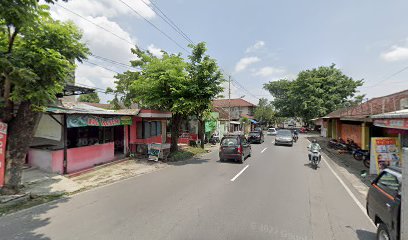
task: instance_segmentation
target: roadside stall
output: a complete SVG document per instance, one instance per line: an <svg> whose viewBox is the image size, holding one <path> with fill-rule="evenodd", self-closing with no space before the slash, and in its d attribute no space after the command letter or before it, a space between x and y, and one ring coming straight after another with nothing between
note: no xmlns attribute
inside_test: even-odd
<svg viewBox="0 0 408 240"><path fill-rule="evenodd" d="M35 134L35 137L28 154L28 162L31 166L35 166L45 171L63 174L75 172L118 159L124 156L125 150L125 133L124 126L132 125L132 113L123 112L111 110L107 110L80 103L67 102L60 106L49 107L46 112L41 118Z"/></svg>

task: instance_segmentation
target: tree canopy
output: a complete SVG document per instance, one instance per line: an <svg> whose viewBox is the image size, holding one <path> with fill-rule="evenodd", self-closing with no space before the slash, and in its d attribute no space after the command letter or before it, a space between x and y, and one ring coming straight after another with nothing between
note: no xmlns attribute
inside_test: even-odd
<svg viewBox="0 0 408 240"><path fill-rule="evenodd" d="M333 64L330 66L323 66L309 70L301 71L295 80L291 81L286 79L283 79L265 84L264 88L269 91L274 98L273 103L274 107L278 111L278 115L282 117L299 117L306 121L318 117L323 116L345 105L347 102L352 103L362 98L362 96L356 96L357 88L363 84L363 80L355 80L347 76Z"/></svg>
<svg viewBox="0 0 408 240"><path fill-rule="evenodd" d="M78 99L79 102L84 102L95 103L99 103L100 101L100 99L97 93L92 93L88 94L80 95Z"/></svg>
<svg viewBox="0 0 408 240"><path fill-rule="evenodd" d="M0 79L4 100L1 107L1 119L9 124L8 133L8 140L6 158L6 186L10 189L18 189L21 179L21 169L35 130L36 123L40 120L40 113L47 104L56 100L56 95L62 92L63 87L72 77L75 67L75 60L80 61L86 57L89 51L81 41L82 34L72 22L62 22L54 20L50 15L48 6L39 4L37 0L5 0L0 2ZM18 106L18 111L14 112L14 106ZM49 0L45 2L55 2Z"/></svg>
<svg viewBox="0 0 408 240"><path fill-rule="evenodd" d="M275 122L276 118L275 114L274 107L266 98L261 98L260 97L259 102L254 114L256 119L262 124L271 124Z"/></svg>

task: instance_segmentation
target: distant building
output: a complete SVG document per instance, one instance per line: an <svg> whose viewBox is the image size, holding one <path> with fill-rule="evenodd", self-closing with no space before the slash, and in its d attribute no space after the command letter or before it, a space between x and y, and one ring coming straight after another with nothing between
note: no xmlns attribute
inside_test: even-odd
<svg viewBox="0 0 408 240"><path fill-rule="evenodd" d="M254 124L258 123L254 120L254 116L256 105L249 102L241 98L236 99L218 99L213 101L213 106L216 108L220 108L226 112L230 114L230 131L243 131L240 120L244 118L250 119L251 123L248 130L254 129Z"/></svg>

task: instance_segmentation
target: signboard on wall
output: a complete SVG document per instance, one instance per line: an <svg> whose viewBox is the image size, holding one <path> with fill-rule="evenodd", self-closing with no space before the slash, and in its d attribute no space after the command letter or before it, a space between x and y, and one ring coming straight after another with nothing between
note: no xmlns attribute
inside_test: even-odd
<svg viewBox="0 0 408 240"><path fill-rule="evenodd" d="M380 127L394 128L401 129L408 129L408 119L375 119L374 121L374 125Z"/></svg>
<svg viewBox="0 0 408 240"><path fill-rule="evenodd" d="M41 118L34 136L37 137L49 139L57 141L61 141L62 131L61 125L47 114L42 114ZM60 122L62 122L62 116L58 115L53 116Z"/></svg>
<svg viewBox="0 0 408 240"><path fill-rule="evenodd" d="M380 171L388 166L401 166L401 148L400 143L398 138L386 137L380 137L376 138L371 138L370 169L370 174L378 174Z"/></svg>
<svg viewBox="0 0 408 240"><path fill-rule="evenodd" d="M2 122L0 122L0 187L4 186L4 182L5 178L4 179L5 173L5 159L6 149L7 131L7 124Z"/></svg>
<svg viewBox="0 0 408 240"><path fill-rule="evenodd" d="M107 118L90 115L68 115L67 118L67 127L69 128L80 127L92 126L103 127L107 127L125 125L130 125L132 124L132 120L131 116L121 116L109 117Z"/></svg>

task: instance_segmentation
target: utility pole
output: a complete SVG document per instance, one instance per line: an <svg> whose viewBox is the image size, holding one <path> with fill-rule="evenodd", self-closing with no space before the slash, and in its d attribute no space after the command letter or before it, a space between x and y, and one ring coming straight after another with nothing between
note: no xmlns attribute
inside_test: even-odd
<svg viewBox="0 0 408 240"><path fill-rule="evenodd" d="M403 148L403 152L402 171L402 181L401 202L401 224L400 222L401 230L401 240L408 240L408 148Z"/></svg>
<svg viewBox="0 0 408 240"><path fill-rule="evenodd" d="M229 108L228 115L228 132L231 132L231 104L231 76L229 76L228 85L228 110Z"/></svg>

